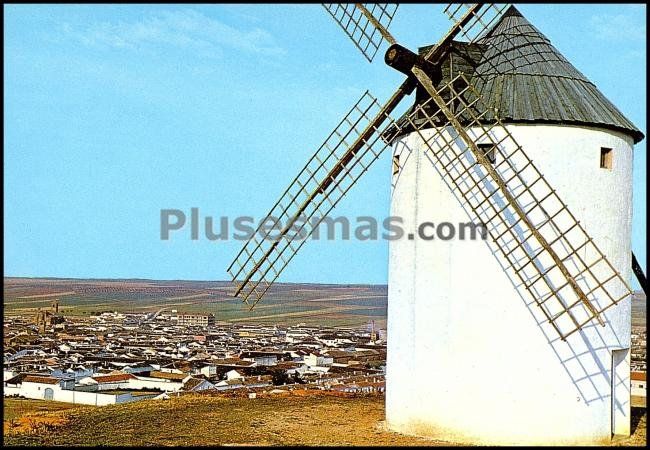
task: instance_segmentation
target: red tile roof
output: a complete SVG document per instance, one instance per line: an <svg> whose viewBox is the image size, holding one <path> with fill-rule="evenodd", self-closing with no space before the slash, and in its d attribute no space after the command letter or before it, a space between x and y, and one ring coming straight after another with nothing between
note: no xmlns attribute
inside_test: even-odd
<svg viewBox="0 0 650 450"><path fill-rule="evenodd" d="M637 381L645 381L646 379L646 372L640 372L632 371L631 374L631 379Z"/></svg>
<svg viewBox="0 0 650 450"><path fill-rule="evenodd" d="M43 376L37 376L27 375L23 380L23 382L44 383L42 384L58 384L59 380L55 378L51 377Z"/></svg>
<svg viewBox="0 0 650 450"><path fill-rule="evenodd" d="M135 377L133 375L129 374L114 374L112 375L108 375L93 377L93 379L99 383L126 381L130 379L134 379Z"/></svg>

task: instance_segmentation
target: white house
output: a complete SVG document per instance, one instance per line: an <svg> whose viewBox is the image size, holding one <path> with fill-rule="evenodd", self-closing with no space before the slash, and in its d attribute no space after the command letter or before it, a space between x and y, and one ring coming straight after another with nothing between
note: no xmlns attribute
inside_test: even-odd
<svg viewBox="0 0 650 450"><path fill-rule="evenodd" d="M92 376L94 372L92 368L87 368L81 365L76 367L71 367L64 370L60 369L55 369L50 372L50 375L56 378L67 378L72 377L76 379L81 379L87 377Z"/></svg>
<svg viewBox="0 0 650 450"><path fill-rule="evenodd" d="M79 382L80 385L91 387L93 391L124 389L130 388L130 381L136 379L132 374L121 374L98 375L91 377L82 378Z"/></svg>
<svg viewBox="0 0 650 450"><path fill-rule="evenodd" d="M640 372L634 371L636 372L631 372L631 396L646 397L647 395L647 391L646 372Z"/></svg>
<svg viewBox="0 0 650 450"><path fill-rule="evenodd" d="M216 375L217 373L217 366L215 365L208 365L204 366L199 369L199 373L207 377L211 377Z"/></svg>
<svg viewBox="0 0 650 450"><path fill-rule="evenodd" d="M55 392L59 392L64 389L64 386L70 388L74 387L74 380L65 380L47 376L28 375L23 377L20 386L20 396L27 398L36 399L53 400Z"/></svg>
<svg viewBox="0 0 650 450"><path fill-rule="evenodd" d="M4 396L10 396L15 395L25 398L57 401L76 404L80 404L100 406L119 403L123 403L148 399L157 397L160 393L149 393L134 395L130 392L115 394L107 394L99 392L90 392L82 390L78 390L80 386L75 386L74 379L65 380L43 375L27 375L25 376L19 376L5 382L3 391Z"/></svg>
<svg viewBox="0 0 650 450"><path fill-rule="evenodd" d="M122 371L126 373L134 374L152 371L156 369L151 365L147 364L141 364L137 365L128 365L123 368Z"/></svg>
<svg viewBox="0 0 650 450"><path fill-rule="evenodd" d="M213 389L215 388L214 384L207 380L199 378L191 378L185 382L183 386L183 391L190 391L194 392L206 390Z"/></svg>
<svg viewBox="0 0 650 450"><path fill-rule="evenodd" d="M14 371L10 370L4 370L3 373L3 381L6 381L15 377L18 373Z"/></svg>
<svg viewBox="0 0 650 450"><path fill-rule="evenodd" d="M241 379L245 378L244 377L243 375L238 372L238 371L233 369L225 373L226 380Z"/></svg>
<svg viewBox="0 0 650 450"><path fill-rule="evenodd" d="M191 375L182 373L180 374L168 372L153 371L147 376L136 375L133 380L129 380L129 386L134 389L155 389L167 392L177 392L183 389L184 384L191 378Z"/></svg>
<svg viewBox="0 0 650 450"><path fill-rule="evenodd" d="M223 390L236 389L244 387L244 384L242 379L233 379L231 380L222 380L215 383L214 382L214 386L216 390Z"/></svg>
<svg viewBox="0 0 650 450"><path fill-rule="evenodd" d="M305 364L311 368L317 366L328 366L333 363L333 359L331 356L312 353L307 354L309 355L304 355L302 360Z"/></svg>

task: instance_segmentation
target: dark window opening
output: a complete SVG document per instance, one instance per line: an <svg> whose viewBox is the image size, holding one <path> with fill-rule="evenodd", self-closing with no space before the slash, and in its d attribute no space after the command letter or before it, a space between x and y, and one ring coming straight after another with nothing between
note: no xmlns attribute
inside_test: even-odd
<svg viewBox="0 0 650 450"><path fill-rule="evenodd" d="M613 157L613 152L611 148L603 148L605 147L601 148L600 157L600 168L611 169L612 169Z"/></svg>
<svg viewBox="0 0 650 450"><path fill-rule="evenodd" d="M392 169L393 176L397 174L398 173L400 169L399 162L399 155L393 155L393 171Z"/></svg>
<svg viewBox="0 0 650 450"><path fill-rule="evenodd" d="M479 150L487 159L491 164L495 164L496 160L496 150L494 145L490 143L486 143L484 144L478 144L477 147Z"/></svg>

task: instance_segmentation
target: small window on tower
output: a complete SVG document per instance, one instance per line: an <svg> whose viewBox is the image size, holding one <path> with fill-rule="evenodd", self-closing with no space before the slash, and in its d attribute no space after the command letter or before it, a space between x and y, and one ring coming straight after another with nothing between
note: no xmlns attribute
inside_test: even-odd
<svg viewBox="0 0 650 450"><path fill-rule="evenodd" d="M399 155L393 155L393 168L392 170L393 176L397 175L400 169L399 162Z"/></svg>
<svg viewBox="0 0 650 450"><path fill-rule="evenodd" d="M600 157L600 168L611 169L612 169L613 156L613 152L611 148L603 148L605 147L601 148Z"/></svg>
<svg viewBox="0 0 650 450"><path fill-rule="evenodd" d="M486 157L491 164L494 164L496 161L496 156L495 147L493 144L489 143L484 143L486 144L478 144L477 147L482 154Z"/></svg>

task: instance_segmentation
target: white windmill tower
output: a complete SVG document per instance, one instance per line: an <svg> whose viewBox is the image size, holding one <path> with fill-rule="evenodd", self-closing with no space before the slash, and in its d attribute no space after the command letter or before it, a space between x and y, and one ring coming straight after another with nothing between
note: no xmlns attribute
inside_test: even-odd
<svg viewBox="0 0 650 450"><path fill-rule="evenodd" d="M408 77L383 107L366 92L305 166L269 213L282 224L278 239L258 232L243 248L228 269L237 287L235 294L254 307L315 228L328 213L386 148L392 145L394 166L391 215L403 217L404 230L417 230L423 223L484 223L488 240L430 239L418 236L390 242L386 419L389 427L397 431L472 443L592 443L610 439L613 434L629 434L630 289L626 281L631 275L631 222L632 148L644 136L513 7L488 4L454 5L447 8L454 25L435 46L423 48L419 56L397 44L387 29L398 5L326 5L327 9L370 61L384 39L390 43L385 62ZM396 122L389 115L401 100L416 90L414 106Z"/></svg>

